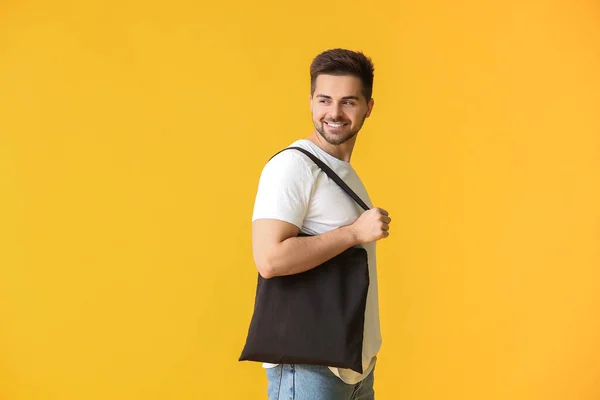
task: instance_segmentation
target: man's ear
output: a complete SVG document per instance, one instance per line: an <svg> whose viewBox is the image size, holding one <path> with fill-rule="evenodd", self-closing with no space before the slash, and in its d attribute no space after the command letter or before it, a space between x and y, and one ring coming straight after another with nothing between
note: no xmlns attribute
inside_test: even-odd
<svg viewBox="0 0 600 400"><path fill-rule="evenodd" d="M374 104L374 100L375 99L371 98L368 103L368 110L366 115L365 118L369 117L372 111Z"/></svg>

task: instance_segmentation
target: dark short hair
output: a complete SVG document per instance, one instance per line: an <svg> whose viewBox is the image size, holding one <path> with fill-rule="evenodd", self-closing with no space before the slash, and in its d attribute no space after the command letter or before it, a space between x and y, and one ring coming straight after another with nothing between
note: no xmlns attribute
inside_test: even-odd
<svg viewBox="0 0 600 400"><path fill-rule="evenodd" d="M324 51L315 57L310 66L311 84L311 95L314 95L317 77L322 74L333 75L352 75L357 77L361 80L363 88L362 92L367 101L371 100L372 95L374 75L374 67L372 61L361 52L357 52L344 49L338 48Z"/></svg>

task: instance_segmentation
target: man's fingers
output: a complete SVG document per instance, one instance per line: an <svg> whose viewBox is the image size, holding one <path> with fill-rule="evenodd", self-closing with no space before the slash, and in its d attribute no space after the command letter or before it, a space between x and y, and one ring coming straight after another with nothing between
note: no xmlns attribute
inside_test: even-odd
<svg viewBox="0 0 600 400"><path fill-rule="evenodd" d="M377 208L377 209L380 213L381 214L385 216L388 216L388 212L385 210L381 208Z"/></svg>

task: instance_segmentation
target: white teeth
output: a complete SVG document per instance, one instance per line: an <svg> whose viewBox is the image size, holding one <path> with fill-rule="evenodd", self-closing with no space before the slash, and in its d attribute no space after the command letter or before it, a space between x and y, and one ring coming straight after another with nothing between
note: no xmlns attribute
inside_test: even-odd
<svg viewBox="0 0 600 400"><path fill-rule="evenodd" d="M340 124L326 123L330 126L336 128L343 126L343 124Z"/></svg>

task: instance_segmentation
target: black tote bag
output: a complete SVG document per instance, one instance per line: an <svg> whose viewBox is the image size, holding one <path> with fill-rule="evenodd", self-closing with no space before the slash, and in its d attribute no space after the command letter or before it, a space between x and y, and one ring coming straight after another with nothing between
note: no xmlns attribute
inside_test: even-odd
<svg viewBox="0 0 600 400"><path fill-rule="evenodd" d="M266 279L258 275L258 280L253 314L244 348L238 361L254 361L278 364L310 364L351 369L362 374L362 354L365 312L369 280L367 251L361 247L351 247L337 256L318 266L303 273ZM297 147L290 147L281 151L293 149L303 152L312 160L365 210L370 208L330 168L308 151Z"/></svg>

